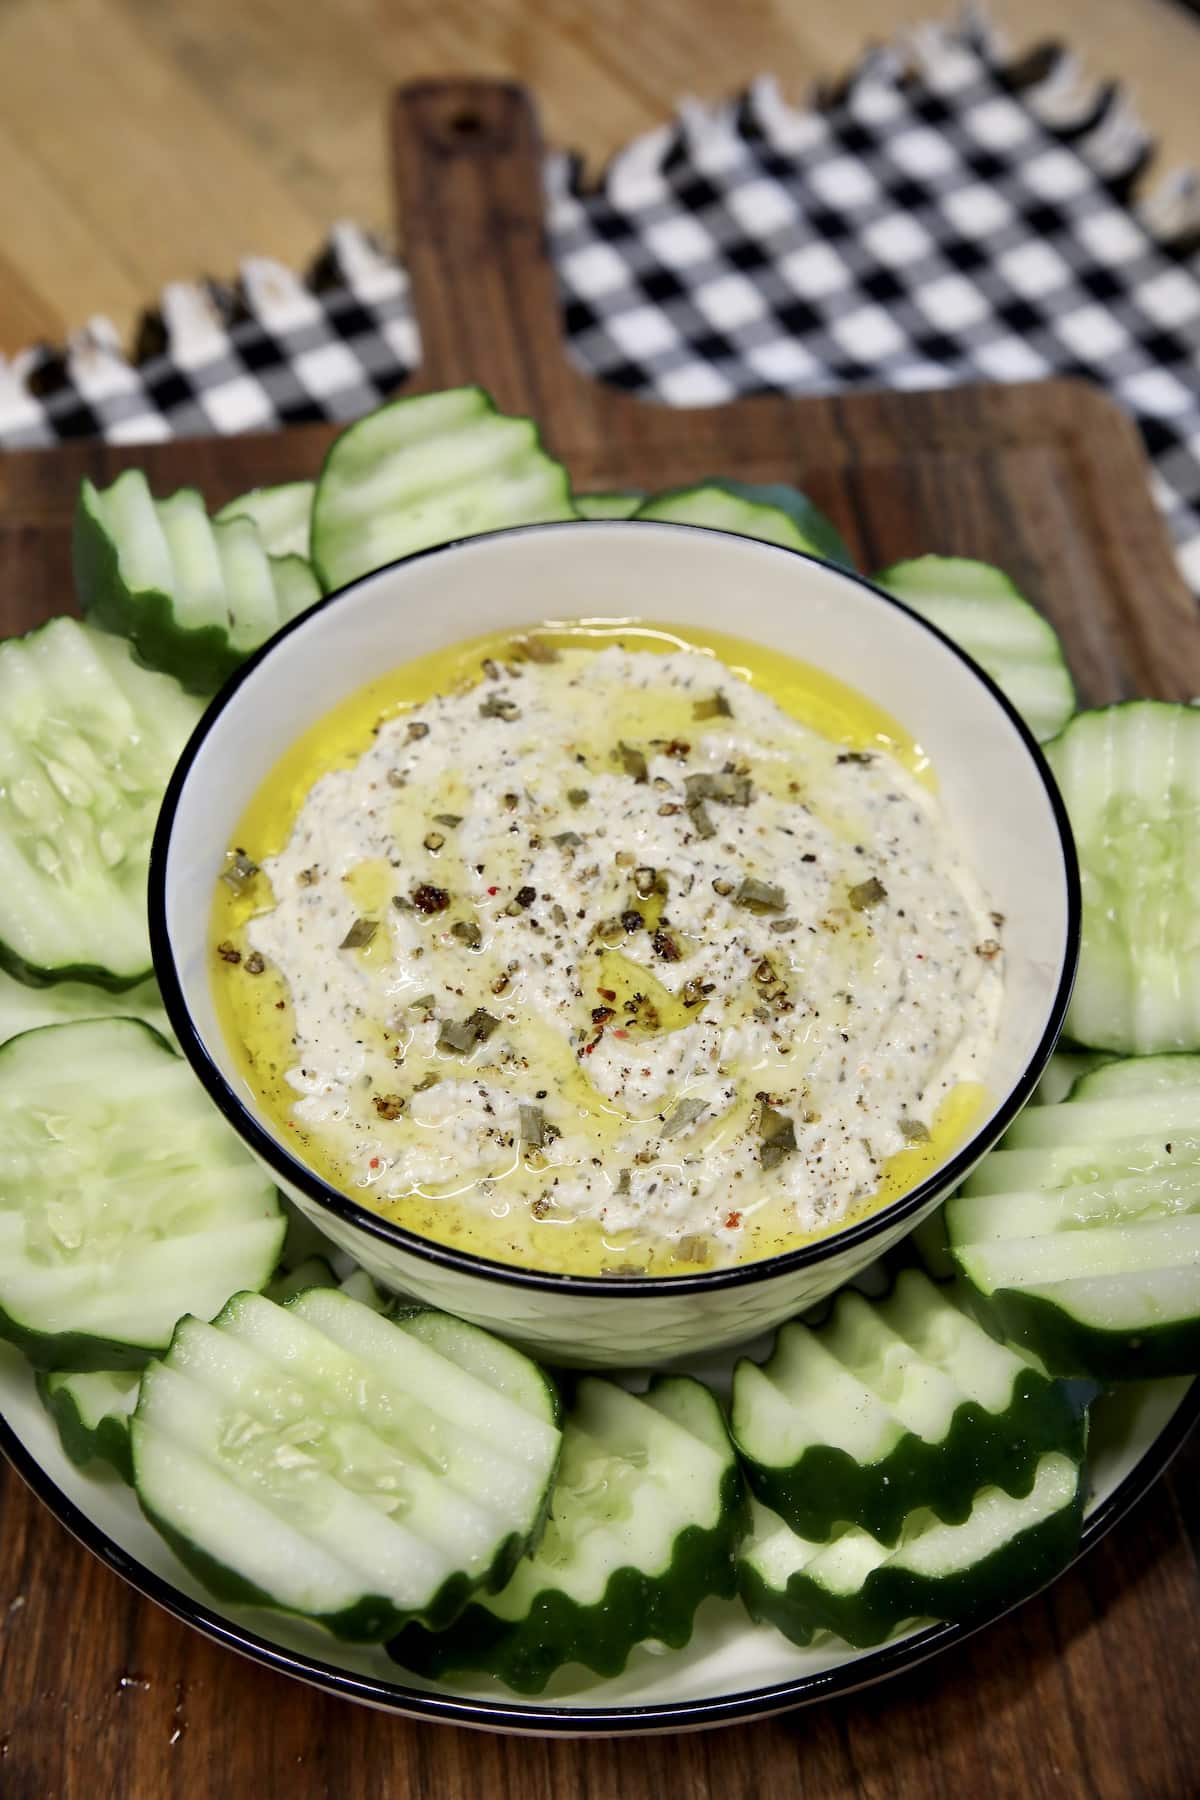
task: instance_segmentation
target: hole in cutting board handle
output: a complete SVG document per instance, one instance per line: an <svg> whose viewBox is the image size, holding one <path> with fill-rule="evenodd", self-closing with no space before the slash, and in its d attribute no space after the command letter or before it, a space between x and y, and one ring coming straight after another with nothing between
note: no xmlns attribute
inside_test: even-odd
<svg viewBox="0 0 1200 1800"><path fill-rule="evenodd" d="M449 121L449 129L453 136L462 139L472 139L481 135L486 128L485 122L477 110L465 108L453 115Z"/></svg>

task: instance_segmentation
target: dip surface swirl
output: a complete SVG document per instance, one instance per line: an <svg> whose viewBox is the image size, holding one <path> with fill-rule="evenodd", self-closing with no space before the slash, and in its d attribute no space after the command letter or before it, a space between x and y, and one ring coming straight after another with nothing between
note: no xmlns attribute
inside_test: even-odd
<svg viewBox="0 0 1200 1800"><path fill-rule="evenodd" d="M257 898L218 961L219 980L239 984L244 1036L249 992L287 1020L287 1122L341 1187L427 1236L457 1240L549 1268L682 1271L765 1255L837 1225L921 1176L989 1059L1002 991L1001 927L964 863L933 791L886 746L852 750L804 724L708 652L547 646L531 638L521 660L486 658L475 685L443 693L378 726L366 752L310 786L282 849L263 861Z"/></svg>

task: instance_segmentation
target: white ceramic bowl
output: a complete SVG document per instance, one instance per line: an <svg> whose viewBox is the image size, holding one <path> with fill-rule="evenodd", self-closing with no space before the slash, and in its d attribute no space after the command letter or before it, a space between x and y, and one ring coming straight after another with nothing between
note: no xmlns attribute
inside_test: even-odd
<svg viewBox="0 0 1200 1800"><path fill-rule="evenodd" d="M497 1330L552 1361L597 1366L660 1363L744 1341L827 1295L904 1235L970 1170L1028 1098L1061 1028L1074 974L1079 934L1078 876L1070 832L1053 780L1027 731L989 679L941 634L866 582L805 556L757 541L687 526L607 521L533 526L462 540L375 571L301 616L241 669L214 700L185 751L164 801L151 864L150 915L156 975L184 1053L224 1114L304 1214L383 1284ZM218 1023L209 978L208 935L214 883L244 807L295 738L337 703L389 668L474 635L542 620L625 616L738 634L802 658L850 684L897 718L933 758L946 814L994 907L1005 915L1006 994L994 1055L982 1078L993 1101L969 1139L917 1188L859 1223L798 1250L753 1263L674 1277L570 1276L512 1267L423 1239L333 1189L288 1150L240 1074Z"/></svg>

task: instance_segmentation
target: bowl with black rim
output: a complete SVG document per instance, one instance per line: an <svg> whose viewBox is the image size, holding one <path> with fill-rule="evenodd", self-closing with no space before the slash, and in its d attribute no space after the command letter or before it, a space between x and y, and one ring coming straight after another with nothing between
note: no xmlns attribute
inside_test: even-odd
<svg viewBox="0 0 1200 1800"><path fill-rule="evenodd" d="M371 572L301 615L240 668L205 713L174 774L159 819L150 872L151 934L156 975L183 1053L232 1126L306 1216L384 1285L498 1331L552 1361L596 1367L672 1361L745 1341L832 1292L911 1231L967 1174L1027 1102L1062 1027L1079 951L1079 880L1069 826L1045 759L1011 705L983 672L938 630L865 580L795 551L698 527L648 522L597 521L521 527L453 542ZM682 632L730 632L821 668L897 719L928 755L937 774L942 811L990 905L1004 916L1004 999L990 1061L980 1074L987 1097L966 1138L909 1192L795 1249L752 1261L669 1275L567 1274L495 1260L421 1236L332 1186L290 1148L245 1081L219 1021L210 979L210 922L215 883L245 807L298 736L386 669L491 632L520 630L545 619L609 619L624 608Z"/></svg>

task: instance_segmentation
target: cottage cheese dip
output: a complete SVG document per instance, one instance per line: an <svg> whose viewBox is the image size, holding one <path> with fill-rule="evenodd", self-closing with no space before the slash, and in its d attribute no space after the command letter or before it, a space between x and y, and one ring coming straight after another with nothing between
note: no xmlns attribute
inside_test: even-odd
<svg viewBox="0 0 1200 1800"><path fill-rule="evenodd" d="M318 778L302 798L282 847L256 867L244 850L231 884L241 911L216 952L262 1092L276 1079L275 1116L322 1171L359 1198L425 1234L553 1269L686 1272L770 1253L836 1226L919 1178L965 1130L996 1031L1003 981L1002 927L963 860L930 781L879 732L858 733L856 749L804 722L709 651L531 636L436 696L378 724L365 752ZM254 1008L288 1027L273 1060L255 1043Z"/></svg>

